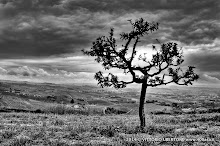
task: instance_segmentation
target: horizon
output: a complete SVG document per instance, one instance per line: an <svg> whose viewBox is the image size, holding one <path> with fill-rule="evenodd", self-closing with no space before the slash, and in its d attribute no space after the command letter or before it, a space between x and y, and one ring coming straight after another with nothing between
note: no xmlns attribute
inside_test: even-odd
<svg viewBox="0 0 220 146"><path fill-rule="evenodd" d="M84 55L81 51L83 48L87 50L92 47L92 42L100 36L107 36L112 27L115 31L116 40L119 40L119 33L131 30L130 24L128 20L134 21L141 17L150 22L159 22L159 30L148 35L136 46L140 53L148 52L149 57L152 53L151 46L157 44L156 38L162 42L176 42L183 50L184 59L183 68L190 65L196 67L195 71L200 76L199 80L192 85L192 87L220 87L220 67L218 63L220 56L220 15L219 11L220 7L220 2L215 0L186 0L182 1L172 0L159 0L155 1L149 0L140 0L140 2L133 0L116 0L112 1L104 0L101 2L97 0L90 1L82 0L57 0L53 1L47 0L43 1L27 0L12 0L8 1L0 1L0 62L0 80L18 81L23 82L65 84L98 84L94 77L95 73L99 71L104 71L101 65L94 61L95 58ZM114 72L122 81L131 77L123 74L123 71L113 69L108 72ZM119 41L118 46L124 43Z"/></svg>
<svg viewBox="0 0 220 146"><path fill-rule="evenodd" d="M61 85L70 86L89 86L97 88L101 90L113 90L118 91L126 89L126 88L131 89L141 89L141 84L136 83L130 84L124 88L115 89L114 87L103 87L103 88L96 83L68 83L70 84L63 83L65 84L60 83L44 82L40 82L24 81L6 80L4 80L0 79L0 83L14 83L21 84L19 83L28 84L33 84L35 85L46 84L58 86L63 86ZM217 84L212 84L207 87L207 85L200 85L202 84L196 85L190 85L186 86L182 85L182 86L174 84L169 84L171 85L164 85L153 87L147 87L150 89L180 89L197 88L217 89L220 87L220 86L216 85Z"/></svg>

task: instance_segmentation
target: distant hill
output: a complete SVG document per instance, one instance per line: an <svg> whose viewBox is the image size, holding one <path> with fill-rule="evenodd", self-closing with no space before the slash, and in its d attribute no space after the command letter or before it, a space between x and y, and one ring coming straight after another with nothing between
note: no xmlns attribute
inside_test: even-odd
<svg viewBox="0 0 220 146"><path fill-rule="evenodd" d="M0 109L5 108L19 109L26 110L30 110L30 111L39 109L41 110L49 107L55 105L65 105L69 107L93 107L99 109L104 109L107 107L111 108L132 110L133 115L138 113L139 98L140 94L140 89L128 87L128 88L117 90L113 88L101 88L95 85L65 84L39 83L24 82L8 81L0 81ZM187 105L193 105L197 104L196 107L205 107L220 106L220 91L218 88L192 87L175 87L171 86L168 88L148 88L146 96L146 112L151 112L159 110L170 110L172 105L176 105L180 104L185 107L190 107Z"/></svg>
<svg viewBox="0 0 220 146"><path fill-rule="evenodd" d="M35 83L27 82L5 81L0 81L0 108L31 110L43 109L53 105L59 104L63 104L71 106L78 105L87 106L92 105L98 107L119 107L123 108L122 104L133 103L132 98L133 99L135 95L138 99L137 92L132 91L128 92L125 90L118 90L111 88L107 88L103 89L96 86L88 85L81 85L77 84L69 85L58 84L46 83ZM114 99L111 97L116 97L117 95L118 99Z"/></svg>

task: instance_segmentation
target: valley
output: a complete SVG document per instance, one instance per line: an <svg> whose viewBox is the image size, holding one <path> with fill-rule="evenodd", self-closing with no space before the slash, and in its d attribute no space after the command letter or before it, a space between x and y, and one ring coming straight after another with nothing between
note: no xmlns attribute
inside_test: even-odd
<svg viewBox="0 0 220 146"><path fill-rule="evenodd" d="M136 88L127 88L118 90L111 88L101 88L93 85L67 85L44 83L39 84L26 82L13 82L3 81L0 85L0 108L3 111L9 110L33 112L52 112L50 108L59 108L59 106L70 111L82 111L86 114L86 110L95 111L94 114L107 114L102 110L111 110L106 113L113 114L121 113L137 114L138 112L140 89ZM196 113L219 112L220 102L220 89L216 88L192 87L177 87L173 86L168 88L150 88L147 90L145 108L147 114L170 114L191 113L196 112ZM112 109L115 112L111 112Z"/></svg>

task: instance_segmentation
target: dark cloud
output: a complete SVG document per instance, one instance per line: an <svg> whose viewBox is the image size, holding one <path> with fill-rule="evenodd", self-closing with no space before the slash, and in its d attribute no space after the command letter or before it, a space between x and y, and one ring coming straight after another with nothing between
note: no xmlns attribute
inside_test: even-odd
<svg viewBox="0 0 220 146"><path fill-rule="evenodd" d="M220 72L219 60L220 58L220 52L218 51L214 51L208 50L210 51L204 50L203 51L199 51L195 53L192 53L186 57L186 64L192 64L197 67L200 71L205 72L211 72L215 71Z"/></svg>
<svg viewBox="0 0 220 146"><path fill-rule="evenodd" d="M56 10L61 8L57 6L61 1L56 1L20 0L18 1L14 0L9 1L0 1L0 12L2 12L0 18L1 19L0 26L0 47L1 45L0 53L1 58L16 58L34 56L45 56L58 55L72 52L76 52L76 50L80 50L90 42L91 37L90 32L84 29L84 26L81 26L83 22L80 19L80 12L76 13L73 19L71 13L65 16L56 17ZM94 24L94 27L90 26L89 27L85 26L88 29L99 29ZM55 10L47 13L47 8Z"/></svg>
<svg viewBox="0 0 220 146"><path fill-rule="evenodd" d="M168 41L170 39L179 41L186 44L191 44L191 43L196 45L199 44L207 44L212 43L215 39L219 37L220 33L220 29L219 22L210 20L204 20L202 16L190 15L181 15L180 11L176 16L173 17L179 17L174 19L176 19L176 21L170 21L170 19L164 21L164 27L172 26L173 31L171 32L169 37L167 37ZM220 19L220 14L219 17ZM166 23L167 21L167 25Z"/></svg>
<svg viewBox="0 0 220 146"><path fill-rule="evenodd" d="M15 57L28 56L46 56L57 55L70 52L74 52L74 49L79 49L76 47L78 47L82 44L87 44L88 42L89 41L85 38L80 38L79 36L71 36L73 37L63 34L59 33L60 29L55 29L51 28L47 30L45 30L42 28L36 28L18 31L17 32L13 31L12 32L13 28L7 28L9 29L3 31L0 43L0 45L2 49L0 49L0 56L7 58ZM80 32L75 32L76 35Z"/></svg>
<svg viewBox="0 0 220 146"><path fill-rule="evenodd" d="M29 14L37 15L40 14L52 14L61 15L64 13L64 9L61 7L59 7L61 0L0 0L1 8L1 10L2 14L0 14L2 17L6 17L6 18L15 16L20 14L25 15L28 13Z"/></svg>
<svg viewBox="0 0 220 146"><path fill-rule="evenodd" d="M12 75L17 76L18 74L14 71L12 70L7 73L8 75Z"/></svg>
<svg viewBox="0 0 220 146"><path fill-rule="evenodd" d="M77 56L82 55L80 50L84 48L90 48L93 42L98 36L107 35L110 28L114 27L117 40L119 39L119 33L123 31L128 31L132 28L127 20L130 19L134 20L142 17L149 21L158 21L160 24L158 31L145 37L138 45L140 48L152 43L157 43L154 39L158 39L162 42L172 41L179 42L183 47L186 46L187 53L185 64L195 65L203 76L204 80L208 78L214 80L220 76L216 72L220 71L218 61L220 56L219 49L220 45L219 41L220 31L220 15L219 11L220 7L220 1L216 0L123 0L33 0L0 0L0 57L3 61L0 65L8 70L0 69L2 71L10 76L34 77L45 76L50 77L56 74L56 69L63 70L62 75L76 77L73 73L80 72L92 73L101 68L90 61L81 59L81 57L78 61L74 60L59 59L67 55ZM30 59L25 62L22 58ZM188 51L191 46L193 51ZM36 64L37 60L43 59ZM122 42L118 41L120 47ZM30 69L31 64L34 68ZM7 59L13 59L8 62Z"/></svg>
<svg viewBox="0 0 220 146"><path fill-rule="evenodd" d="M197 11L199 12L200 10L209 7L213 7L213 5L216 11L219 3L215 0L187 0L180 0L182 1L176 0L138 0L140 1L132 0L110 0L112 1L104 0L94 0L90 1L84 0L67 0L63 2L67 9L73 10L81 8L87 9L91 11L106 11L113 12L118 11L116 12L123 11L127 11L125 12L132 11L142 11L171 10L182 10L186 13L189 13Z"/></svg>
<svg viewBox="0 0 220 146"><path fill-rule="evenodd" d="M30 76L30 73L26 71L25 71L21 74L24 76Z"/></svg>
<svg viewBox="0 0 220 146"><path fill-rule="evenodd" d="M133 19L138 19L140 12L142 17L146 14L152 15L155 14L153 19L161 21L161 27L166 28L170 27L174 30L167 33L164 28L154 35L165 41L170 39L180 41L187 44L194 43L194 44L205 43L209 43L219 36L219 22L217 23L210 21L220 17L217 11L219 6L219 2L214 0L186 0L182 1L176 0L142 0L138 1L132 0L114 0L110 1L106 0L94 0L90 1L84 0L0 0L0 17L2 20L0 23L0 53L2 58L15 58L31 56L47 56L78 52L83 48L89 47L94 38L100 35L106 35L110 27L114 27L119 28L115 31L119 31L122 29L121 25L127 28L129 16ZM168 34L163 37L164 33ZM136 16L131 15L136 13Z"/></svg>

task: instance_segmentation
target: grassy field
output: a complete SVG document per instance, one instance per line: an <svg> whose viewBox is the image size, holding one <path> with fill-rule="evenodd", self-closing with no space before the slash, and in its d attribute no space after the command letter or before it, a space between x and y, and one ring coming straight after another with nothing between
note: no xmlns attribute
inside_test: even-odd
<svg viewBox="0 0 220 146"><path fill-rule="evenodd" d="M144 130L140 130L139 125L138 110L139 103L135 101L139 96L139 91L129 89L122 91L118 91L107 89L101 89L97 87L89 86L68 85L68 86L49 84L35 84L19 82L4 82L0 84L0 110L5 111L9 110L13 113L0 112L0 146L18 146L29 145L42 146L46 145L50 146L93 145L113 145L118 146L129 145L133 146L138 145L162 145L166 146L173 145L193 145L197 146L204 145L220 145L220 114L214 112L220 112L220 109L215 111L214 107L220 107L220 92L218 88L208 89L205 88L157 89L150 88L147 93L146 100L149 101L155 100L155 102L146 102L145 109L147 125ZM181 110L191 108L197 110L203 107L206 112L192 112L197 114L186 114ZM115 115L119 112L106 112L107 107L116 111L119 111L127 114ZM160 111L170 115L152 115L153 112L161 113ZM10 87L14 91L15 89L20 90L19 94L9 91ZM15 113L12 111L18 111L18 109L27 111L24 113ZM172 103L185 103L181 106L173 106ZM31 113L30 112L40 110L41 114Z"/></svg>
<svg viewBox="0 0 220 146"><path fill-rule="evenodd" d="M45 145L52 146L97 145L120 145L169 145L194 145L198 146L205 145L220 145L220 114L208 114L186 115L180 115L176 116L172 115L146 115L147 126L142 132L139 127L139 120L137 116L129 115L94 116L72 115L39 114L23 113L0 113L0 146L20 146L27 145L34 146Z"/></svg>

